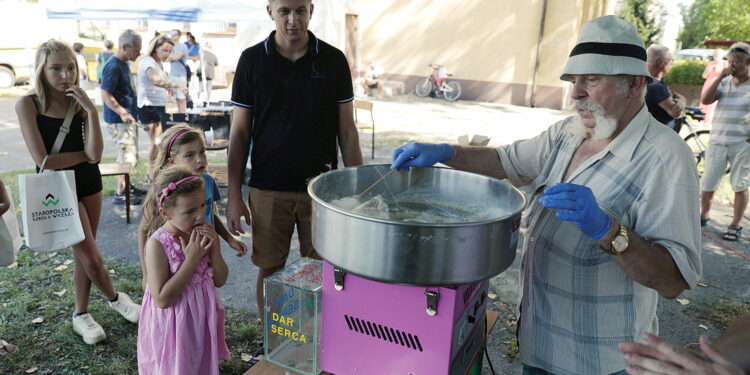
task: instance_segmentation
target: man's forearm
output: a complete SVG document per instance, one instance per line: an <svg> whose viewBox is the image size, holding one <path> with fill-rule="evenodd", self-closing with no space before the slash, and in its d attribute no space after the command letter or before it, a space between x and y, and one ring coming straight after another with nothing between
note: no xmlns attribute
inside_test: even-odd
<svg viewBox="0 0 750 375"><path fill-rule="evenodd" d="M500 179L505 179L507 177L498 154L494 148L488 147L460 146L452 145L453 155L451 159L444 164L457 169L477 173Z"/></svg>
<svg viewBox="0 0 750 375"><path fill-rule="evenodd" d="M714 342L716 349L723 355L746 373L750 374L750 313L748 313L738 319L726 329L722 335Z"/></svg>
<svg viewBox="0 0 750 375"><path fill-rule="evenodd" d="M628 240L629 244L626 251L621 255L613 256L614 260L621 266L626 274L637 282L647 287L654 289L663 297L671 299L676 298L683 291L689 287L672 256L666 248L649 242L636 233L628 229ZM615 220L611 220L610 231L598 241L601 247L610 248L612 239L618 234L619 224Z"/></svg>
<svg viewBox="0 0 750 375"><path fill-rule="evenodd" d="M230 135L228 162L228 194L229 198L235 198L232 196L239 193L241 197L242 183L242 179L248 155L249 135L243 134L239 135Z"/></svg>
<svg viewBox="0 0 750 375"><path fill-rule="evenodd" d="M717 100L717 89L721 82L724 77L718 77L711 82L711 84L701 96L701 103L705 105L711 104Z"/></svg>

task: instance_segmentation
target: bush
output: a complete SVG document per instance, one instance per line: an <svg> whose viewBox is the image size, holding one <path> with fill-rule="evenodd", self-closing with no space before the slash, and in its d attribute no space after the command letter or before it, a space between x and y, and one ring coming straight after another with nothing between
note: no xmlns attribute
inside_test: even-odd
<svg viewBox="0 0 750 375"><path fill-rule="evenodd" d="M675 62L668 73L663 78L664 83L668 84L702 85L704 81L702 74L707 64L698 59L687 59Z"/></svg>

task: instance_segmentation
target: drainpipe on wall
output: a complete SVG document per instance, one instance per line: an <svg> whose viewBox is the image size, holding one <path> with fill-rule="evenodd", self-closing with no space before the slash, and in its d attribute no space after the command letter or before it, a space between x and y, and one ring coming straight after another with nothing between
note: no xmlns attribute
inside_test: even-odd
<svg viewBox="0 0 750 375"><path fill-rule="evenodd" d="M548 0L543 0L542 5L540 26L539 29L538 40L536 50L536 55L534 68L531 89L530 99L529 104L532 108L536 106L536 84L540 62L540 54L544 33L544 27L545 23L547 6Z"/></svg>

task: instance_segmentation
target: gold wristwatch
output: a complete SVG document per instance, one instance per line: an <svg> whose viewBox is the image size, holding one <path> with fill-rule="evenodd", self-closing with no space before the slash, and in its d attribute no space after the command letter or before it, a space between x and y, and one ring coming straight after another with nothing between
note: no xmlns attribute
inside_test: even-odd
<svg viewBox="0 0 750 375"><path fill-rule="evenodd" d="M611 254L611 255L618 256L624 253L627 249L629 245L629 238L627 230L623 225L618 223L618 232L616 236L612 240L609 248L605 248L600 246L603 250Z"/></svg>

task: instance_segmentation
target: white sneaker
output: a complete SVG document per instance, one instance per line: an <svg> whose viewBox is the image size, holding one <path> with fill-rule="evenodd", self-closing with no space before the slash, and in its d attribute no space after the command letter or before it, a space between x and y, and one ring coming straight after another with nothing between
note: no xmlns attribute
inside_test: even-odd
<svg viewBox="0 0 750 375"><path fill-rule="evenodd" d="M90 314L86 313L76 316L74 316L72 320L74 331L81 336L86 344L93 345L106 339L106 335L103 329L93 318Z"/></svg>
<svg viewBox="0 0 750 375"><path fill-rule="evenodd" d="M109 307L117 312L132 323L138 323L141 307L141 305L134 303L128 294L121 292L117 292L119 298L114 302L109 302Z"/></svg>

